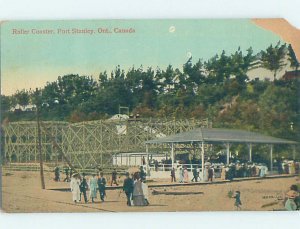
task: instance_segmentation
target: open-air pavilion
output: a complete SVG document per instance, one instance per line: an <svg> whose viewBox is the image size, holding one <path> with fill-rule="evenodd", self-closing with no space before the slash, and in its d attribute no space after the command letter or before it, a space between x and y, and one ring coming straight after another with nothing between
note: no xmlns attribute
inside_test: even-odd
<svg viewBox="0 0 300 229"><path fill-rule="evenodd" d="M170 146L171 150L172 169L174 162L174 152L177 145L185 145L190 144L198 146L198 149L201 150L201 163L202 171L204 171L205 144L223 144L226 148L226 163L229 164L230 146L235 143L240 144L247 144L249 149L249 161L252 161L252 148L253 144L266 144L270 146L270 167L271 173L273 170L273 146L277 144L285 144L293 146L293 157L295 160L296 149L295 145L300 143L288 140L269 136L254 132L242 130L230 129L208 128L197 128L190 131L180 133L164 137L151 140L145 142L146 146L147 159L149 154L149 144L156 145L166 144ZM147 172L149 168L149 163L147 163ZM202 174L202 181L203 179L203 172Z"/></svg>

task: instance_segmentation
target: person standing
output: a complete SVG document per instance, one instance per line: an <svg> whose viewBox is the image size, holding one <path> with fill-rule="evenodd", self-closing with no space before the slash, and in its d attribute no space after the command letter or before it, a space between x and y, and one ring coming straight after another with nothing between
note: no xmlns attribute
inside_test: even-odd
<svg viewBox="0 0 300 229"><path fill-rule="evenodd" d="M233 197L235 200L234 206L236 207L236 210L241 210L241 205L242 205L240 197L240 191L236 191L234 196Z"/></svg>
<svg viewBox="0 0 300 229"><path fill-rule="evenodd" d="M147 180L146 179L146 173L143 168L143 166L140 166L140 177L141 181Z"/></svg>
<svg viewBox="0 0 300 229"><path fill-rule="evenodd" d="M97 198L97 178L96 180L95 174L93 174L91 179L89 181L90 194L90 198L94 204L94 198Z"/></svg>
<svg viewBox="0 0 300 229"><path fill-rule="evenodd" d="M129 173L127 171L126 173L126 177L123 184L123 191L125 192L127 199L127 206L131 206L131 202L132 196L134 185L133 180L129 177Z"/></svg>
<svg viewBox="0 0 300 229"><path fill-rule="evenodd" d="M145 200L142 187L142 182L139 176L139 174L135 174L135 180L133 192L133 202L134 206L145 206Z"/></svg>
<svg viewBox="0 0 300 229"><path fill-rule="evenodd" d="M226 170L225 166L222 166L221 169L221 180L225 180L226 178Z"/></svg>
<svg viewBox="0 0 300 229"><path fill-rule="evenodd" d="M208 181L212 181L211 182L213 181L213 176L214 172L213 167L209 167L208 172Z"/></svg>
<svg viewBox="0 0 300 229"><path fill-rule="evenodd" d="M78 176L76 175L78 174L74 174L71 179L70 186L72 194L73 200L76 203L80 201L80 180Z"/></svg>
<svg viewBox="0 0 300 229"><path fill-rule="evenodd" d="M208 175L209 165L205 165L203 173L203 181L207 182L208 180Z"/></svg>
<svg viewBox="0 0 300 229"><path fill-rule="evenodd" d="M235 171L234 169L234 165L229 165L228 172L227 171L228 176L227 174L227 179L231 181L234 179L234 175ZM255 166L254 169L255 170L256 170ZM252 169L253 171L253 168Z"/></svg>
<svg viewBox="0 0 300 229"><path fill-rule="evenodd" d="M70 177L72 177L73 173L73 171L71 167L70 170L70 175L69 173Z"/></svg>
<svg viewBox="0 0 300 229"><path fill-rule="evenodd" d="M157 160L156 159L154 163L155 167L155 171L157 172L158 170L158 166L159 164Z"/></svg>
<svg viewBox="0 0 300 229"><path fill-rule="evenodd" d="M183 170L181 166L179 169L179 183L183 183L184 175L183 174Z"/></svg>
<svg viewBox="0 0 300 229"><path fill-rule="evenodd" d="M292 161L290 164L290 174L294 175L295 173L295 161Z"/></svg>
<svg viewBox="0 0 300 229"><path fill-rule="evenodd" d="M69 174L69 167L65 167L65 172L66 178L65 176L64 182L69 182L70 181Z"/></svg>
<svg viewBox="0 0 300 229"><path fill-rule="evenodd" d="M193 169L193 179L190 181L194 182L193 181L197 182L198 180L199 173L198 172L197 167L196 167L194 168Z"/></svg>
<svg viewBox="0 0 300 229"><path fill-rule="evenodd" d="M174 166L171 171L171 182L176 182L175 170Z"/></svg>
<svg viewBox="0 0 300 229"><path fill-rule="evenodd" d="M117 185L118 187L117 178L117 172L115 168L112 173L111 187L113 183Z"/></svg>
<svg viewBox="0 0 300 229"><path fill-rule="evenodd" d="M183 172L184 178L184 182L187 183L188 183L189 180L188 175L188 171L186 167L185 167Z"/></svg>
<svg viewBox="0 0 300 229"><path fill-rule="evenodd" d="M60 170L58 166L56 166L54 172L55 178L53 179L57 182L60 181Z"/></svg>
<svg viewBox="0 0 300 229"><path fill-rule="evenodd" d="M267 172L267 167L263 165L262 165L260 169L260 175L259 173L260 177L265 177Z"/></svg>
<svg viewBox="0 0 300 229"><path fill-rule="evenodd" d="M85 203L89 202L88 201L87 197L86 192L88 188L88 186L86 178L84 173L83 172L83 177L81 182L80 185L80 202L81 200L81 196L83 193Z"/></svg>
<svg viewBox="0 0 300 229"><path fill-rule="evenodd" d="M106 190L106 180L103 175L103 172L101 172L97 182L98 183L98 187L100 195L100 198L102 202L104 202L104 198L106 195L105 188Z"/></svg>
<svg viewBox="0 0 300 229"><path fill-rule="evenodd" d="M142 184L142 189L144 197L145 205L148 206L149 205L149 201L147 200L149 200L148 189L148 184L147 186L146 181L143 181Z"/></svg>

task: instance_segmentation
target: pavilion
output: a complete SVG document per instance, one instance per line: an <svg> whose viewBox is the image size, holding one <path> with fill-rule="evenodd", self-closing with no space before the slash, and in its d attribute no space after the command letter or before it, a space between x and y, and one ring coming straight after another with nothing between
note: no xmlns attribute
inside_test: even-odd
<svg viewBox="0 0 300 229"><path fill-rule="evenodd" d="M202 172L204 169L204 161L205 149L204 144L224 144L226 147L226 161L229 165L230 145L234 143L247 144L249 147L249 161L252 161L252 144L268 144L270 147L270 170L273 171L273 145L278 144L287 144L293 146L293 157L295 160L296 149L295 147L298 142L269 136L254 132L242 130L232 129L206 128L197 128L190 131L180 133L164 137L151 140L145 142L146 146L147 159L149 154L149 144L169 144L171 148L171 153L172 167L173 169L174 157L174 153L175 145L178 144L182 145L189 144L198 145L201 150ZM147 162L147 171L149 166Z"/></svg>

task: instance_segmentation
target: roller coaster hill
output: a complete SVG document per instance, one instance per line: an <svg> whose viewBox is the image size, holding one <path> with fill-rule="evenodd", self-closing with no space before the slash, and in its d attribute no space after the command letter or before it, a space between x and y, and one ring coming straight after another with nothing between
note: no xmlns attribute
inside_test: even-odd
<svg viewBox="0 0 300 229"><path fill-rule="evenodd" d="M80 171L91 170L95 170L95 168L111 168L117 166L115 161L116 155L141 155L145 154L145 142L154 139L191 130L200 127L212 128L212 123L207 119L202 120L192 119L148 119L137 117L132 118L125 115L118 114L109 119L71 123L59 121L40 121L41 135L41 145L42 155L46 170L55 166L64 166L68 164ZM38 141L38 131L37 122L33 121L20 121L18 122L9 122L2 125L2 132L4 148L4 158L3 162L5 166L20 165L28 166L33 164L38 171L39 154ZM161 155L165 155L168 149L160 148L157 153ZM129 167L128 163L125 167Z"/></svg>

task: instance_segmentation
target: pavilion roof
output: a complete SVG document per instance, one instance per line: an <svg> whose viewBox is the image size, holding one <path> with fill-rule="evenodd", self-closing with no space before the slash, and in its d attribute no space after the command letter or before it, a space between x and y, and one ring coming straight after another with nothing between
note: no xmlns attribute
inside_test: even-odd
<svg viewBox="0 0 300 229"><path fill-rule="evenodd" d="M299 144L298 142L269 136L254 132L242 130L232 129L208 128L197 128L192 130L164 137L151 140L144 142L147 144L152 144L175 143L193 143L197 142L214 143L240 143L275 144Z"/></svg>

